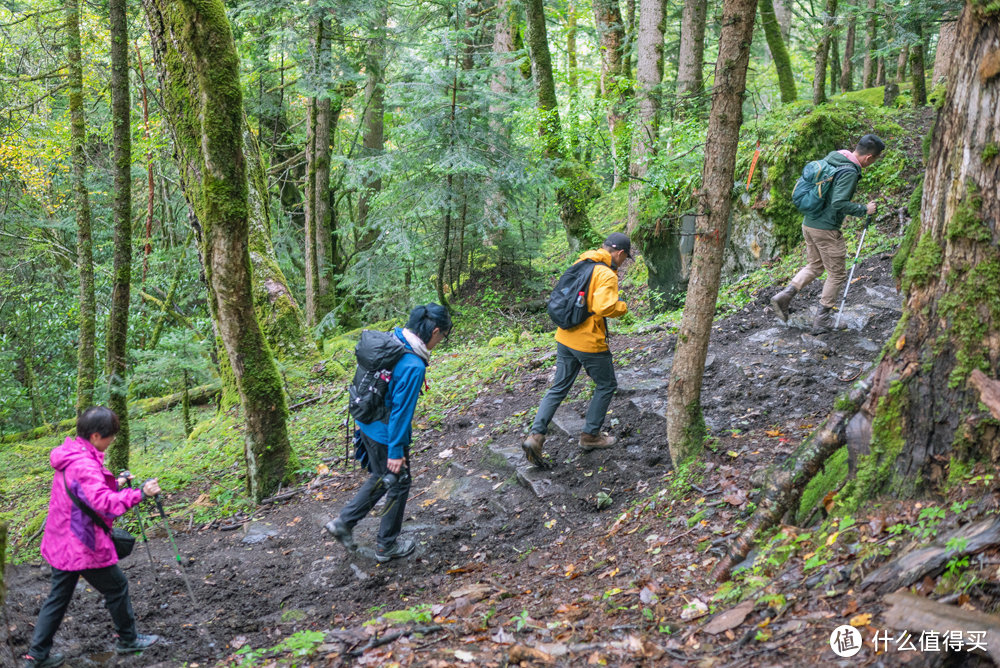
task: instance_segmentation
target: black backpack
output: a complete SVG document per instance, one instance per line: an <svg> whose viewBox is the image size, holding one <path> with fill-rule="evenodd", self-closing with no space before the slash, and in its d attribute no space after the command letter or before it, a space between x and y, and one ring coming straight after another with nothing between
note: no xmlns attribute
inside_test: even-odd
<svg viewBox="0 0 1000 668"><path fill-rule="evenodd" d="M394 366L407 351L406 347L393 332L384 332L373 330L363 330L355 350L358 366L349 390L349 413L358 422L369 424L377 421L388 422L389 411L385 403L385 399Z"/></svg>
<svg viewBox="0 0 1000 668"><path fill-rule="evenodd" d="M579 325L592 315L587 306L587 296L596 260L585 259L574 264L561 276L550 296L547 308L549 316L556 325L563 329L570 329Z"/></svg>

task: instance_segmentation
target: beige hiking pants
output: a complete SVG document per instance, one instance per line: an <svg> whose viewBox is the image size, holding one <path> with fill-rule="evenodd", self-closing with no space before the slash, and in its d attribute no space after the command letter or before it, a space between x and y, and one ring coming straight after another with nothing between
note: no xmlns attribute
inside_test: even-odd
<svg viewBox="0 0 1000 668"><path fill-rule="evenodd" d="M823 288L820 302L823 307L831 308L836 306L846 280L846 246L842 232L838 230L825 230L808 227L803 225L802 230L806 244L808 264L799 271L790 282L799 291L826 271L827 275Z"/></svg>

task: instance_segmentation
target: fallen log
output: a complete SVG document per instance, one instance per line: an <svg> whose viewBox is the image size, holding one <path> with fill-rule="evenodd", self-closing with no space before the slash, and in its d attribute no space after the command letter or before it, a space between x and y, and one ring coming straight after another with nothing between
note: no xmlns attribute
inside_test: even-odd
<svg viewBox="0 0 1000 668"><path fill-rule="evenodd" d="M763 498L743 531L730 545L729 553L712 570L712 577L720 581L728 579L733 566L744 559L761 533L776 525L788 510L798 503L806 485L818 472L827 459L844 444L847 424L860 408L870 391L873 374L869 373L865 379L855 383L849 391L835 401L837 407L811 435L785 460L768 471L763 488Z"/></svg>
<svg viewBox="0 0 1000 668"><path fill-rule="evenodd" d="M184 394L183 391L160 397L141 399L129 403L129 416L133 419L165 410L181 403ZM36 439L73 430L76 424L76 417L58 422L48 424L26 431L5 435L0 439L0 443L11 443ZM221 392L221 383L216 382L193 388L188 391L191 405L199 405L207 403Z"/></svg>
<svg viewBox="0 0 1000 668"><path fill-rule="evenodd" d="M914 584L925 576L942 570L951 559L977 553L1000 543L1000 518L992 518L969 524L938 538L929 546L912 551L870 573L862 582L861 587L865 589L876 585L878 593L886 593ZM950 541L952 549L946 548Z"/></svg>
<svg viewBox="0 0 1000 668"><path fill-rule="evenodd" d="M981 636L978 651L989 655L995 663L1000 664L1000 617L958 607L947 605L907 592L888 594L883 601L892 606L882 614L888 627L913 632L923 631L944 633L953 630L967 632L985 632L985 638Z"/></svg>

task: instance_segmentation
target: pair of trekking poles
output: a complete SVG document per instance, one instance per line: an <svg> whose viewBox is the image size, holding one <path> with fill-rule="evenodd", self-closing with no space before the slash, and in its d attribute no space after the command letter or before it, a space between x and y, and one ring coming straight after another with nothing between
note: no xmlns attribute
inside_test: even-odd
<svg viewBox="0 0 1000 668"><path fill-rule="evenodd" d="M868 228L873 219L873 215L868 213L862 233L857 246L857 252L851 267L850 273L846 283L840 307L838 311L834 327L835 330L839 329L840 321L846 301L847 294L848 294L856 267Z"/></svg>
<svg viewBox="0 0 1000 668"><path fill-rule="evenodd" d="M183 567L182 559L158 493L153 499L166 531L174 552L179 572L184 582L189 596L194 604L198 605L195 595ZM142 518L138 504L133 506L140 533L141 539L144 544L154 578L159 581L156 572L156 568L152 557L148 539L145 532ZM128 487L132 487L130 471L124 470L118 476L125 479Z"/></svg>

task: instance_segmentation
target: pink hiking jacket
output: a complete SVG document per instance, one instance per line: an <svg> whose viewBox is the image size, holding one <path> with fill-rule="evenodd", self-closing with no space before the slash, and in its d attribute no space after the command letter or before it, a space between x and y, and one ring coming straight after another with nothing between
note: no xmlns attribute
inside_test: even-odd
<svg viewBox="0 0 1000 668"><path fill-rule="evenodd" d="M117 490L116 477L103 466L104 453L100 452L85 438L71 437L50 453L50 463L55 470L46 525L41 545L41 554L52 567L66 571L77 571L112 566L118 561L111 538L74 504L66 492L66 484L81 501L89 506L111 526L114 519L142 501L142 492L138 489Z"/></svg>

